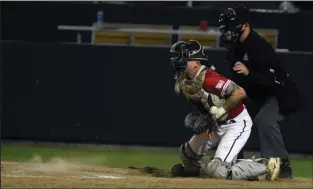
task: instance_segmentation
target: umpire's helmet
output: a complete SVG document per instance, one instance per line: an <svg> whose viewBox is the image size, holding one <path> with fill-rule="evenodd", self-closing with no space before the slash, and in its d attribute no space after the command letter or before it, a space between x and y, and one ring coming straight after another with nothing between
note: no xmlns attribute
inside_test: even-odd
<svg viewBox="0 0 313 189"><path fill-rule="evenodd" d="M232 8L228 8L227 10L220 14L219 20L220 32L224 42L229 43L237 42L239 40L242 33L241 29L244 24L248 22L249 24L250 20L249 15L249 11L246 6L240 5L233 9Z"/></svg>
<svg viewBox="0 0 313 189"><path fill-rule="evenodd" d="M198 41L194 40L190 40L186 41L179 41L174 44L171 48L170 51L172 54L171 59L172 65L176 74L180 72L185 70L187 65L187 61L194 60L198 60L202 62L206 62L208 59L207 55L204 52L204 50L202 46Z"/></svg>

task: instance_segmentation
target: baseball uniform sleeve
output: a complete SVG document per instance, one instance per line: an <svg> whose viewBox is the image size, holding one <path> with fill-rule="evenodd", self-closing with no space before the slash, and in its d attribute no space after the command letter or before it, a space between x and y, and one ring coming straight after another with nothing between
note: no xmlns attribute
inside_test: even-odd
<svg viewBox="0 0 313 189"><path fill-rule="evenodd" d="M221 97L224 97L225 92L228 86L232 81L217 73L216 71L210 70L211 71L207 71L205 77L203 87L209 92L213 94L217 95Z"/></svg>

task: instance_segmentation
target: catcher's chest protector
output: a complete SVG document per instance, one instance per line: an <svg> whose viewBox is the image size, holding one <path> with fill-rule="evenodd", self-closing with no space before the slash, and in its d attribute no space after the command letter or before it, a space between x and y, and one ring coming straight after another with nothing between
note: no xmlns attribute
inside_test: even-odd
<svg viewBox="0 0 313 189"><path fill-rule="evenodd" d="M184 74L179 78L178 78L176 83L175 84L175 91L177 94L181 93L190 101L199 101L203 104L204 108L208 111L210 111L210 107L213 106L221 107L225 102L225 100L214 94L208 92L203 88L203 84L205 79L206 72L208 69L207 67L202 65L199 70L198 72L193 79L187 79L184 75Z"/></svg>

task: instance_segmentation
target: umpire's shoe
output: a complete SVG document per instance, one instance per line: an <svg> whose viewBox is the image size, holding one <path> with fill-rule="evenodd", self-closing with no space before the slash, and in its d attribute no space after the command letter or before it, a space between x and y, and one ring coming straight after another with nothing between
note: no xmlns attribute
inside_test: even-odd
<svg viewBox="0 0 313 189"><path fill-rule="evenodd" d="M280 178L285 179L293 179L292 173L292 169L291 169L289 160L287 159L282 159L281 165L280 168L281 169L280 174Z"/></svg>

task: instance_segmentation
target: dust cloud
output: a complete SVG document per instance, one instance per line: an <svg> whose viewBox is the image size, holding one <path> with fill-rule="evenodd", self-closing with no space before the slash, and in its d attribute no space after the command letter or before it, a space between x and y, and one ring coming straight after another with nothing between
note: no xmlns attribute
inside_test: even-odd
<svg viewBox="0 0 313 189"><path fill-rule="evenodd" d="M25 163L26 169L31 171L48 172L65 172L83 170L82 165L79 165L79 164L67 161L63 158L59 157L55 157L51 159L48 161L44 162L42 158L43 157L35 155L30 161L26 162Z"/></svg>

